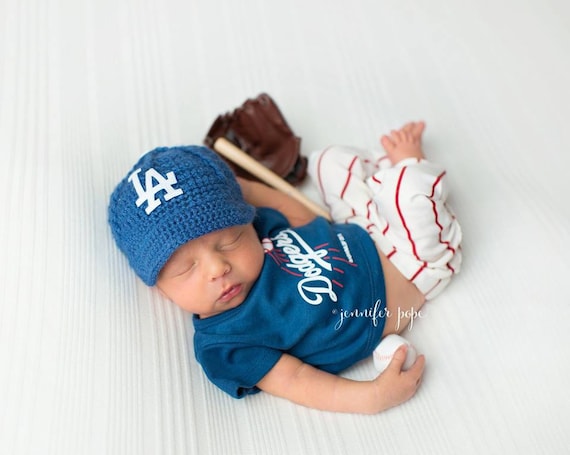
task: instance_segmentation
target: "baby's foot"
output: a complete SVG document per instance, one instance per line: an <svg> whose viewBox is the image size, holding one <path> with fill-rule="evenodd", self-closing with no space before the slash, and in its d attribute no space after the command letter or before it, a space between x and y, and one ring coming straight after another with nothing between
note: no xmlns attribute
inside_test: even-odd
<svg viewBox="0 0 570 455"><path fill-rule="evenodd" d="M394 130L388 135L381 136L381 143L393 165L407 158L414 158L423 159L424 157L421 145L421 137L425 128L425 122L410 122L402 127L400 130Z"/></svg>

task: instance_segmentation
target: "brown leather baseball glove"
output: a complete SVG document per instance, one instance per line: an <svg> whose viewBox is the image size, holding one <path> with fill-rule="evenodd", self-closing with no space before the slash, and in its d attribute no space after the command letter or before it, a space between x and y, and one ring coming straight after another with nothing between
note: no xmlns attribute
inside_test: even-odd
<svg viewBox="0 0 570 455"><path fill-rule="evenodd" d="M219 115L212 125L204 140L205 145L211 148L218 137L224 137L235 145L293 185L300 184L306 175L307 159L300 155L300 146L301 138L294 135L274 101L269 95L262 93L256 98L247 100L232 112ZM226 160L236 175L253 180L256 178L232 163Z"/></svg>

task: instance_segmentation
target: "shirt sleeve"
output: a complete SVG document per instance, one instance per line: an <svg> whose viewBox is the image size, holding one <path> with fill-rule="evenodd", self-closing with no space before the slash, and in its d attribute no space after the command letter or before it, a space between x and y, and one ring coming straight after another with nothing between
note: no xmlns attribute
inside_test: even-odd
<svg viewBox="0 0 570 455"><path fill-rule="evenodd" d="M222 390L235 398L242 398L247 395L260 392L256 385L275 365L282 355L280 351L260 346L244 346L239 343L212 344L196 351L196 356L209 380Z"/></svg>
<svg viewBox="0 0 570 455"><path fill-rule="evenodd" d="M253 221L254 230L261 236L267 235L274 230L286 228L290 226L290 225L286 217L278 211L274 209L266 207L261 207L256 209L256 215Z"/></svg>

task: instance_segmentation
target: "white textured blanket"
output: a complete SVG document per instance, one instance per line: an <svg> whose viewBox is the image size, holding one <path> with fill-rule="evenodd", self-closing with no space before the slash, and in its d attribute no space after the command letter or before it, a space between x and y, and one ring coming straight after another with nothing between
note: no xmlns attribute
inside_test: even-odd
<svg viewBox="0 0 570 455"><path fill-rule="evenodd" d="M570 3L565 0L475 0L460 2L441 0L294 0L285 2L212 0L0 0L0 180L2 187L0 229L0 454L399 454L570 454L569 324L570 314L570 180L568 173L570 134ZM306 409L264 394L237 401L225 395L207 381L192 356L192 328L184 314L136 279L113 243L106 222L107 199L114 186L141 153L160 145L200 143L214 118L262 92L271 94L302 141L303 154L332 143L376 148L378 135L408 120L427 120L426 154L446 166L453 190L452 204L464 227L464 269L443 295L430 302L407 336L427 358L427 370L421 390L408 403L376 416L339 415ZM372 361L365 361L345 373L360 380L374 376ZM303 189L314 195L311 181Z"/></svg>

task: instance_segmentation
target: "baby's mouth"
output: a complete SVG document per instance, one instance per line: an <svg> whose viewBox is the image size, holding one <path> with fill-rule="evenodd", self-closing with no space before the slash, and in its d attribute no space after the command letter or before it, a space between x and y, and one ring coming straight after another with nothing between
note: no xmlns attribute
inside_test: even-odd
<svg viewBox="0 0 570 455"><path fill-rule="evenodd" d="M219 299L220 302L228 302L241 292L242 288L242 284L238 284L230 287L225 290L224 291L221 295Z"/></svg>

